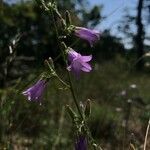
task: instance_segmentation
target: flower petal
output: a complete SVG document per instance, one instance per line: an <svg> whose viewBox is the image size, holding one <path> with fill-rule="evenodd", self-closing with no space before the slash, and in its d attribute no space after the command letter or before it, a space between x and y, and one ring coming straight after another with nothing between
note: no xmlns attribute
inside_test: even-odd
<svg viewBox="0 0 150 150"><path fill-rule="evenodd" d="M75 51L71 48L69 48L68 57L68 59L71 63L71 61L79 56L82 56L80 54Z"/></svg>
<svg viewBox="0 0 150 150"><path fill-rule="evenodd" d="M78 78L81 72L82 71L86 72L90 72L92 70L91 66L86 62L88 62L92 59L92 55L87 56L83 56L79 53L78 53L73 50L72 49L69 53L68 51L68 60L70 60L71 60L71 64L67 67L68 70L73 72L77 78ZM70 55L71 55L71 59L70 59Z"/></svg>
<svg viewBox="0 0 150 150"><path fill-rule="evenodd" d="M81 70L85 72L90 72L92 70L91 66L87 63L82 63L82 67Z"/></svg>
<svg viewBox="0 0 150 150"><path fill-rule="evenodd" d="M75 146L75 150L87 150L87 141L86 137L80 135L77 139L76 142Z"/></svg>
<svg viewBox="0 0 150 150"><path fill-rule="evenodd" d="M75 72L80 72L80 71L82 67L82 61L81 63L80 58L75 58L77 59L74 59L71 65Z"/></svg>
<svg viewBox="0 0 150 150"><path fill-rule="evenodd" d="M40 101L44 90L46 86L46 80L39 80L38 82L31 87L26 90L23 92L21 93L26 96L27 96L28 100L33 101Z"/></svg>
<svg viewBox="0 0 150 150"><path fill-rule="evenodd" d="M92 59L92 55L88 55L90 56L82 56L82 60L83 62L87 62L91 60Z"/></svg>
<svg viewBox="0 0 150 150"><path fill-rule="evenodd" d="M81 27L76 27L75 30L75 35L80 38L86 40L90 43L91 47L92 47L95 42L99 40L100 36L100 33L98 31L85 28Z"/></svg>

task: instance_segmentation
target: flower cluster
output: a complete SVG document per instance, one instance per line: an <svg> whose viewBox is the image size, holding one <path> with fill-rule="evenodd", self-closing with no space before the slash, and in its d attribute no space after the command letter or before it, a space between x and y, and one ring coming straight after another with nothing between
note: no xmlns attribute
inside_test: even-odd
<svg viewBox="0 0 150 150"><path fill-rule="evenodd" d="M78 78L79 76L81 71L86 72L90 72L92 69L89 63L87 62L91 61L92 57L92 55L87 56L83 56L71 48L68 48L68 59L70 63L70 64L67 69L70 71L72 71ZM90 43L91 47L92 47L95 42L99 40L100 36L100 33L98 31L85 28L81 27L75 27L75 28L74 32L76 36L82 39L86 40Z"/></svg>
<svg viewBox="0 0 150 150"><path fill-rule="evenodd" d="M76 51L69 47L67 50L68 56L69 66L66 68L70 71L74 73L77 78L78 78L81 72L90 72L92 69L91 64L90 66L89 61L91 61L92 57L92 55L87 56L83 56L79 53L76 52ZM39 80L38 82L31 87L24 91L23 94L23 95L27 96L28 100L30 101L34 101L41 102L41 97L42 99L43 92L46 86L47 81L45 80ZM86 40L90 43L91 47L97 40L99 40L100 35L98 31L93 30L81 27L75 27L74 31L76 36L82 39Z"/></svg>

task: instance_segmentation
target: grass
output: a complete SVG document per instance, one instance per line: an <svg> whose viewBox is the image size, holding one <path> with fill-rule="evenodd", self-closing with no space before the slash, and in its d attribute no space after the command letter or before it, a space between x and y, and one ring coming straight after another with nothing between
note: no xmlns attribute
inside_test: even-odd
<svg viewBox="0 0 150 150"><path fill-rule="evenodd" d="M92 135L103 148L109 150L123 149L128 149L130 143L132 143L135 147L139 149L143 146L147 122L150 116L150 91L149 93L150 83L149 73L139 73L130 71L130 66L125 60L118 58L114 61L106 62L102 64L95 64L93 70L90 74L82 75L81 76L80 80L74 79L75 88L79 100L84 104L88 97L92 102L92 112L91 117L88 121L88 124L91 130ZM0 114L1 118L0 131L0 147L8 149L12 147L20 149L51 149L56 150L60 149L62 150L71 149L74 145L72 125L70 118L64 109L65 104L70 104L74 109L74 106L69 90L59 89L63 86L57 81L51 81L48 86L44 96L42 106L36 103L29 102L21 95L21 91L29 84L32 79L36 78L36 74L33 73L24 79L21 79L19 83L14 86L11 86L5 89L1 89L0 94L1 101L0 102ZM128 94L125 96L121 96L120 94L122 90L126 90ZM67 76L63 76L62 70L58 70L65 81ZM136 84L137 88L135 89L130 88L131 84ZM130 98L132 103L127 103ZM146 149L150 148L149 142Z"/></svg>

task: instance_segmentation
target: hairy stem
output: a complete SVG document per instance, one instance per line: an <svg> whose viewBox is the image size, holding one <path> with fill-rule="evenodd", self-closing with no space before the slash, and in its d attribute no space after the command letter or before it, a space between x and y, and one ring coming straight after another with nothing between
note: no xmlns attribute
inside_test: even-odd
<svg viewBox="0 0 150 150"><path fill-rule="evenodd" d="M76 106L81 118L84 119L82 114L78 103L77 100L76 96L73 85L71 78L70 73L71 72L67 71L69 80L70 88L72 95L72 96L74 100L74 102Z"/></svg>
<svg viewBox="0 0 150 150"><path fill-rule="evenodd" d="M75 104L77 108L79 114L82 119L83 119L83 115L82 114L78 103L77 100L73 85L70 74L70 73L67 69L68 79L69 77L70 90ZM58 16L60 19L60 12L59 14L57 10L56 12L56 9L51 10L53 9L50 10L51 14L53 20L56 33L57 37L57 39L60 49L61 49L64 60L66 66L67 68L67 63L65 53L64 55L64 50L62 48L60 44L60 41L58 39L59 36L56 23L53 12L54 10L55 12Z"/></svg>

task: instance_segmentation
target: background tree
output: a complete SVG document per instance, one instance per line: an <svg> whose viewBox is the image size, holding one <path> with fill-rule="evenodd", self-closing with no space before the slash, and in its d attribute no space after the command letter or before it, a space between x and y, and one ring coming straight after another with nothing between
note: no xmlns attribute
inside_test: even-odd
<svg viewBox="0 0 150 150"><path fill-rule="evenodd" d="M139 70L143 69L144 64L143 60L144 62L144 60L140 58L143 56L144 52L144 45L143 40L144 42L144 35L142 19L142 12L143 8L144 0L140 0L138 1L137 12L136 22L137 28L137 34L135 38L135 43L137 54L137 58L139 61L137 63L137 67Z"/></svg>
<svg viewBox="0 0 150 150"><path fill-rule="evenodd" d="M40 67L44 60L49 57L56 58L59 56L59 48L56 43L56 39L55 30L53 26L51 20L46 13L42 11L36 3L32 1L25 1L11 4L6 1L1 3L0 26L1 29L0 32L1 37L0 42L0 58L1 56L0 62L2 70L0 78L2 84L4 82L4 78L5 74L3 69L6 63L6 59L10 54L8 46L10 42L15 36L18 32L21 36L18 46L16 48L15 58L13 62L11 62L11 66L7 75L7 78L11 80L19 77L20 76L26 76L25 71L29 71L31 69L24 69L30 67L31 68L35 66L39 66ZM100 22L103 17L101 15L102 6L95 6L89 10L90 9L86 7L87 5L86 1L82 2L81 0L77 2L72 0L62 1L64 0L57 0L58 5L59 9L64 16L65 14L65 10L69 10L71 14L72 20L76 26L88 26L92 28L96 27ZM103 56L106 58L114 57L118 51L124 51L118 49L111 51L113 44L117 45L117 42L119 46L120 41L115 38L111 36L109 32L102 34L100 39L105 42L99 42L102 44L97 44L96 49L100 49L100 51L95 50L95 56L101 55L103 52ZM80 40L78 46L75 48L83 51L88 54L91 50L89 45ZM67 40L67 42L71 43L77 40L75 37ZM61 60L57 59L60 65ZM103 48L103 43L105 47L107 48ZM24 65L21 65L22 61ZM108 44L109 40L111 42Z"/></svg>
<svg viewBox="0 0 150 150"><path fill-rule="evenodd" d="M122 16L123 20L121 20L120 24L118 27L119 32L122 32L123 37L122 41L127 41L126 44L127 46L131 46L130 47L128 51L129 54L131 59L132 59L136 62L137 62L136 66L138 70L139 70L143 69L144 65L144 59L142 59L142 57L144 53L149 51L149 44L148 46L149 37L148 33L144 32L146 31L148 27L149 13L149 2L145 0L138 0L137 2L137 6L134 11L129 8L125 8L125 13L123 17ZM130 55L131 54L133 55Z"/></svg>

